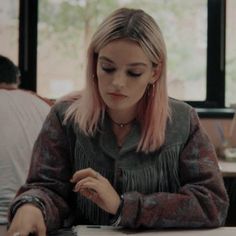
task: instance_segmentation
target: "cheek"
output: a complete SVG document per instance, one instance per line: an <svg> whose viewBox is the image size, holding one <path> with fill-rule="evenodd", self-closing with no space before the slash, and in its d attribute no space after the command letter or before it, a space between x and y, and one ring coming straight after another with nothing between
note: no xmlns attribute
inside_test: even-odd
<svg viewBox="0 0 236 236"><path fill-rule="evenodd" d="M109 79L107 79L104 75L104 73L97 73L98 81L98 89L101 96L103 97L104 94L106 90L109 85Z"/></svg>
<svg viewBox="0 0 236 236"><path fill-rule="evenodd" d="M137 96L141 97L139 98L143 97L143 96L150 85L151 79L151 74L148 74L140 80L138 84L137 82L136 92Z"/></svg>
<svg viewBox="0 0 236 236"><path fill-rule="evenodd" d="M98 89L101 95L102 95L104 88L104 86L102 81L99 77L98 79Z"/></svg>
<svg viewBox="0 0 236 236"><path fill-rule="evenodd" d="M109 82L109 78L110 76L104 71L102 69L98 67L97 70L97 75L98 81L100 84L104 84Z"/></svg>
<svg viewBox="0 0 236 236"><path fill-rule="evenodd" d="M132 86L129 88L133 88L133 96L137 98L138 99L142 97L146 91L148 85L148 81L144 80L145 81L136 81L136 83Z"/></svg>
<svg viewBox="0 0 236 236"><path fill-rule="evenodd" d="M104 82L103 77L104 79L104 74L102 72L99 68L98 66L97 68L97 73L98 87L100 93L101 93L104 86L103 84Z"/></svg>
<svg viewBox="0 0 236 236"><path fill-rule="evenodd" d="M140 86L137 92L136 91L137 97L138 100L142 98L146 91L147 85L146 84L141 86Z"/></svg>

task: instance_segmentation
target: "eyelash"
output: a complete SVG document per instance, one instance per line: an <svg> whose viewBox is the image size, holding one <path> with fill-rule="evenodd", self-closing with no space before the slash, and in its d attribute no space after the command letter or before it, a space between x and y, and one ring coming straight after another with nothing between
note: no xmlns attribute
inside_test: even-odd
<svg viewBox="0 0 236 236"><path fill-rule="evenodd" d="M106 68L102 67L102 70L109 74L113 73L114 71L115 73L115 69L113 68ZM130 71L128 71L127 74L132 77L139 77L143 74L141 73L134 73Z"/></svg>

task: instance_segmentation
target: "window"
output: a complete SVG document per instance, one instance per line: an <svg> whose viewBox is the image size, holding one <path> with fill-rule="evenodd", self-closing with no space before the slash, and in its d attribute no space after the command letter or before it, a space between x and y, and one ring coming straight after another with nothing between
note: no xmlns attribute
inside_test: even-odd
<svg viewBox="0 0 236 236"><path fill-rule="evenodd" d="M164 35L166 41L169 61L168 62L168 85L170 96L183 100L204 101L206 98L206 82L207 28L207 0L173 0L169 1L161 0L121 0L108 1L100 0L83 1L67 0L39 0L38 38L37 89L38 93L43 96L54 98L61 96L73 90L83 88L84 84L84 74L86 53L86 49L91 35L95 30L98 24L112 11L116 8L124 6L136 8L141 8L154 17L160 26Z"/></svg>
<svg viewBox="0 0 236 236"><path fill-rule="evenodd" d="M235 102L236 98L234 94L235 88L235 31L234 23L235 0L173 0L169 1L163 0L86 0L20 0L19 64L22 74L22 88L37 91L40 95L51 98L57 98L73 90L84 88L84 79L85 51L91 35L105 16L118 7L125 6L129 7L142 8L155 18L162 29L167 46L168 54L168 87L170 96L184 100L198 108L224 108ZM231 109L223 109L224 113L233 115ZM210 109L216 113L217 109ZM15 3L13 0L8 2Z"/></svg>
<svg viewBox="0 0 236 236"><path fill-rule="evenodd" d="M19 1L17 0L12 0L10 1L0 1L0 36L1 40L0 49L0 54L9 58L16 64L18 64L18 36L19 32L18 28L19 24Z"/></svg>
<svg viewBox="0 0 236 236"><path fill-rule="evenodd" d="M226 78L225 76L226 82L226 105L228 106L232 106L232 105L236 106L236 98L235 94L236 90L236 32L235 19L236 5L236 1L234 0L227 0L226 4L226 57Z"/></svg>

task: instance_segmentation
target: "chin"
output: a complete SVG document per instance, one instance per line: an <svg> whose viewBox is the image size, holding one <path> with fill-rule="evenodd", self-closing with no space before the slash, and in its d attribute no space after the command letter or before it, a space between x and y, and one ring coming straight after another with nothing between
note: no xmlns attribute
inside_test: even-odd
<svg viewBox="0 0 236 236"><path fill-rule="evenodd" d="M119 104L115 104L110 102L105 102L106 106L108 109L117 110L121 110L125 109L125 107Z"/></svg>

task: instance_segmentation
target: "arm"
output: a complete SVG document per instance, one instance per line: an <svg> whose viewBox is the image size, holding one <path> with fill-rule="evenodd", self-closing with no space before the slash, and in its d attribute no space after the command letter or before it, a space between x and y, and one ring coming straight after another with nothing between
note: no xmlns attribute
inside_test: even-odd
<svg viewBox="0 0 236 236"><path fill-rule="evenodd" d="M124 196L124 205L121 218L121 225L132 227L159 227L163 228L170 227L215 227L223 225L227 214L228 200L221 174L218 167L216 154L214 148L204 131L201 127L196 113L193 109L191 113L190 132L189 137L180 156L179 165L179 172L181 183L181 187L178 193L172 193L160 192L149 195L145 195L135 192L126 193Z"/></svg>
<svg viewBox="0 0 236 236"><path fill-rule="evenodd" d="M65 129L62 125L62 118L59 113L59 109L64 108L57 106L53 107L44 124L37 140L34 146L29 174L25 185L20 188L14 201L11 207L9 216L10 220L14 217L11 213L14 206L28 197L36 197L43 204L45 211L45 217L47 228L49 231L57 228L61 226L64 219L70 214L70 207L68 203L72 193L72 187L69 181L72 175L72 171L71 158L68 140L66 136Z"/></svg>

